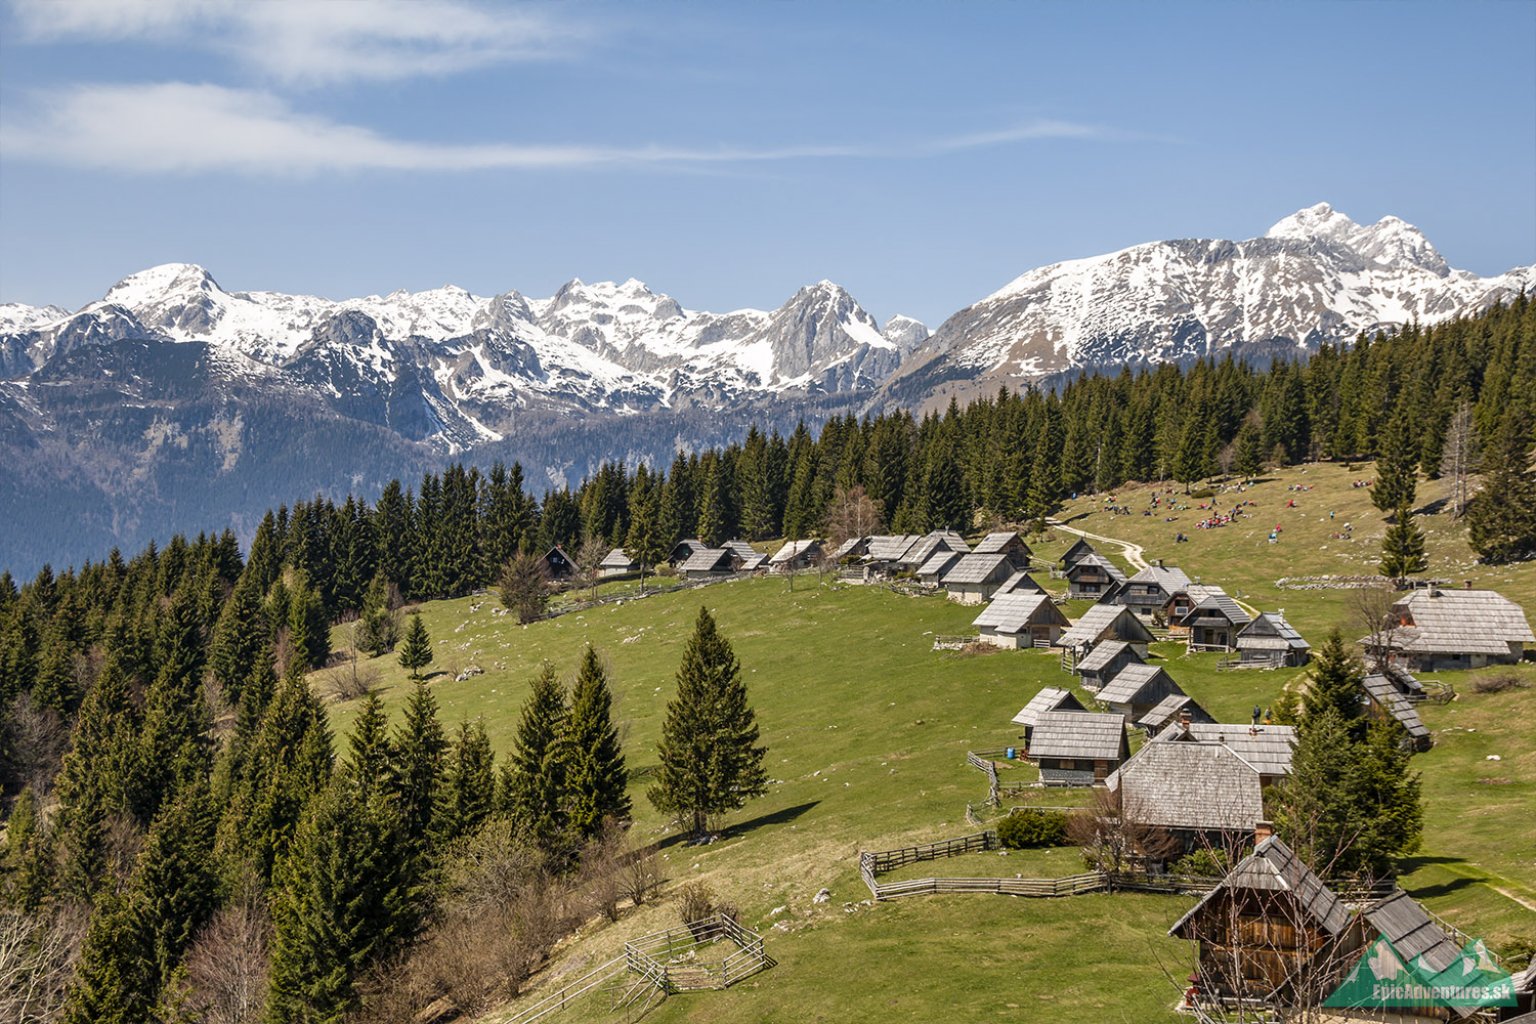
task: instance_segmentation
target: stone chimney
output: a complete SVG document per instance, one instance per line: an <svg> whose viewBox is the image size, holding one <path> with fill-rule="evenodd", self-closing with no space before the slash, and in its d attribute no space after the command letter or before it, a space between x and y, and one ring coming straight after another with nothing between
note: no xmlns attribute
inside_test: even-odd
<svg viewBox="0 0 1536 1024"><path fill-rule="evenodd" d="M1473 589L1473 581L1469 579L1464 581L1464 589L1469 590Z"/></svg>
<svg viewBox="0 0 1536 1024"><path fill-rule="evenodd" d="M1273 823L1267 820L1260 820L1255 823L1254 830L1254 840L1256 846L1274 835L1274 828Z"/></svg>
<svg viewBox="0 0 1536 1024"><path fill-rule="evenodd" d="M1192 716L1188 709L1181 709L1178 715L1178 720L1181 737L1187 737L1191 734Z"/></svg>

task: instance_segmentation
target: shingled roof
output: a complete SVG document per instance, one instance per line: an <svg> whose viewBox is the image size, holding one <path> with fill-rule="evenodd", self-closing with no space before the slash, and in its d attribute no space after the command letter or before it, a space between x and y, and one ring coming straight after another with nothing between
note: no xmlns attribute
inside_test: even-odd
<svg viewBox="0 0 1536 1024"><path fill-rule="evenodd" d="M1187 729L1180 723L1172 724L1154 737L1155 742L1170 741L1218 742L1227 746L1264 775L1277 776L1290 774L1296 735L1294 727L1277 725L1252 726L1245 724L1192 722Z"/></svg>
<svg viewBox="0 0 1536 1024"><path fill-rule="evenodd" d="M1372 701L1403 726L1409 736L1416 741L1429 736L1430 732L1423 723L1413 703L1406 698L1386 676L1373 672L1363 678L1362 685Z"/></svg>
<svg viewBox="0 0 1536 1024"><path fill-rule="evenodd" d="M812 555L821 547L823 541L813 538L787 541L771 556L770 563L774 565L779 565Z"/></svg>
<svg viewBox="0 0 1536 1024"><path fill-rule="evenodd" d="M695 550L679 567L680 572L707 572L730 568L733 556L731 552L723 548L703 548Z"/></svg>
<svg viewBox="0 0 1536 1024"><path fill-rule="evenodd" d="M1190 696L1183 694L1171 694L1164 698L1151 710L1135 723L1153 734L1160 732L1169 724L1179 719L1181 713L1190 713L1192 721L1213 721L1213 717Z"/></svg>
<svg viewBox="0 0 1536 1024"><path fill-rule="evenodd" d="M917 539L899 560L905 562L919 565L928 560L935 552L946 549L964 554L970 553L970 548L961 535L954 531L933 531Z"/></svg>
<svg viewBox="0 0 1536 1024"><path fill-rule="evenodd" d="M768 561L768 556L758 551L745 541L739 540L733 540L722 545L723 549L730 551L741 564L741 569L749 571L759 568Z"/></svg>
<svg viewBox="0 0 1536 1024"><path fill-rule="evenodd" d="M1262 613L1239 631L1236 642L1239 649L1271 650L1310 650L1310 645L1279 613Z"/></svg>
<svg viewBox="0 0 1536 1024"><path fill-rule="evenodd" d="M1014 723L1033 728L1039 715L1047 711L1064 710L1085 711L1084 707L1070 691L1062 688L1046 687L1036 694L1012 720Z"/></svg>
<svg viewBox="0 0 1536 1024"><path fill-rule="evenodd" d="M938 577L942 581L954 565L963 557L960 553L948 550L935 551L917 570L918 575L923 577L930 576Z"/></svg>
<svg viewBox="0 0 1536 1024"><path fill-rule="evenodd" d="M1125 745L1125 720L1122 715L1076 711L1043 711L1036 716L1027 753L1030 758L1055 758L1116 761L1120 758Z"/></svg>
<svg viewBox="0 0 1536 1024"><path fill-rule="evenodd" d="M1121 807L1127 819L1138 824L1201 831L1248 832L1264 817L1261 774L1223 743L1147 743L1105 781L1110 789L1119 791Z"/></svg>
<svg viewBox="0 0 1536 1024"><path fill-rule="evenodd" d="M961 556L949 571L942 576L943 585L982 584L993 578L1009 564L1007 556L997 553L972 553Z"/></svg>
<svg viewBox="0 0 1536 1024"><path fill-rule="evenodd" d="M1368 924L1391 942L1393 948L1401 957L1410 962L1422 955L1426 964L1436 972L1444 971L1460 957L1460 948L1410 895L1400 889L1363 910L1363 914Z"/></svg>
<svg viewBox="0 0 1536 1024"><path fill-rule="evenodd" d="M1154 564L1138 572L1129 578L1128 583L1148 583L1155 584L1170 595L1189 586L1192 582L1184 571L1176 567L1168 567Z"/></svg>
<svg viewBox="0 0 1536 1024"><path fill-rule="evenodd" d="M1027 554L1029 549L1017 532L1007 531L989 533L973 548L973 553L980 554L995 554L1005 552L1010 545L1021 545Z"/></svg>
<svg viewBox="0 0 1536 1024"><path fill-rule="evenodd" d="M1493 591L1435 589L1417 590L1396 603L1393 610L1409 621L1394 634L1394 646L1406 652L1415 653L1455 652L1466 653L1507 654L1511 643L1536 643L1536 638L1520 606Z"/></svg>
<svg viewBox="0 0 1536 1024"><path fill-rule="evenodd" d="M1205 624L1201 620L1219 617L1236 626L1245 626L1252 621L1251 616L1229 595L1220 586L1192 585L1182 589L1190 598L1193 606L1181 621L1181 625Z"/></svg>
<svg viewBox="0 0 1536 1024"><path fill-rule="evenodd" d="M1064 632L1058 642L1060 646L1072 647L1093 643L1122 616L1138 642L1150 643L1154 638L1145 625L1127 608L1117 605L1095 604L1068 630Z"/></svg>
<svg viewBox="0 0 1536 1024"><path fill-rule="evenodd" d="M1130 658L1139 664L1142 660L1140 655L1130 643L1118 640L1109 640L1095 646L1092 651L1077 663L1076 670L1080 673L1092 673L1101 671L1107 667L1123 652L1128 652Z"/></svg>
<svg viewBox="0 0 1536 1024"><path fill-rule="evenodd" d="M603 559L599 567L603 569L628 569L638 565L636 561L628 556L624 548L614 548Z"/></svg>
<svg viewBox="0 0 1536 1024"><path fill-rule="evenodd" d="M1065 622L1065 618L1055 606L1047 594L1039 593L1018 593L995 597L973 621L972 625L980 627L990 627L1004 633L1018 633L1023 631L1044 606L1055 614L1048 616L1052 621Z"/></svg>
<svg viewBox="0 0 1536 1024"><path fill-rule="evenodd" d="M916 535L877 535L869 538L868 557L871 561L882 562L893 562L900 561L920 538Z"/></svg>
<svg viewBox="0 0 1536 1024"><path fill-rule="evenodd" d="M1109 559L1096 553L1089 553L1071 565L1066 571L1067 579L1072 579L1085 568L1091 567L1099 569L1117 584L1123 584L1126 580L1125 574Z"/></svg>
<svg viewBox="0 0 1536 1024"><path fill-rule="evenodd" d="M1173 679L1159 666L1136 662L1123 666L1102 688L1097 695L1098 700L1106 704L1127 704L1138 703L1137 698L1148 688L1170 689L1175 694L1182 695L1183 691Z"/></svg>
<svg viewBox="0 0 1536 1024"><path fill-rule="evenodd" d="M1257 890L1273 892L1288 892L1294 895L1301 909L1314 919L1323 930L1336 937L1349 925L1350 915L1346 907L1316 874L1302 862L1278 836L1269 836L1258 844L1253 853L1237 864L1218 885L1209 892L1169 929L1168 935L1180 938L1199 938L1187 929L1201 908L1227 890Z"/></svg>
<svg viewBox="0 0 1536 1024"><path fill-rule="evenodd" d="M1019 571L1012 574L999 588L996 594L1003 595L1017 593L1042 592L1044 591L1028 572Z"/></svg>

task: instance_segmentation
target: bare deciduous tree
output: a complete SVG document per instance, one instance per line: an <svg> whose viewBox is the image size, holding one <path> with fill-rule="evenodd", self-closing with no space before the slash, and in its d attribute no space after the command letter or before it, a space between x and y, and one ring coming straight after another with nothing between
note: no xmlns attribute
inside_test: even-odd
<svg viewBox="0 0 1536 1024"><path fill-rule="evenodd" d="M1095 790L1093 801L1087 809L1073 814L1068 818L1068 838L1082 849L1085 862L1096 870L1111 874L1142 870L1150 863L1165 861L1179 850L1178 842L1165 830L1140 824L1122 813L1117 794L1110 790Z"/></svg>
<svg viewBox="0 0 1536 1024"><path fill-rule="evenodd" d="M1469 479L1476 465L1477 453L1477 437L1470 403L1463 399L1453 413L1447 427L1441 471L1449 486L1449 504L1453 517L1460 518L1465 514L1469 499Z"/></svg>
<svg viewBox="0 0 1536 1024"><path fill-rule="evenodd" d="M849 539L872 535L880 529L883 513L879 502L868 495L862 486L856 485L849 488L836 488L827 515L828 540L834 550Z"/></svg>
<svg viewBox="0 0 1536 1024"><path fill-rule="evenodd" d="M589 530L584 535L574 557L573 562L576 578L590 588L590 595L593 600L597 599L598 587L601 577L601 565L607 554L608 546L605 541Z"/></svg>
<svg viewBox="0 0 1536 1024"><path fill-rule="evenodd" d="M1393 610L1398 597L1391 586L1360 587L1352 591L1354 625L1363 631L1362 646L1368 666L1375 668L1389 665L1392 652L1396 646L1398 633L1401 627L1399 618Z"/></svg>
<svg viewBox="0 0 1536 1024"><path fill-rule="evenodd" d="M267 977L272 926L266 904L252 891L219 909L195 941L186 958L187 1005L198 1012L207 1024L255 1024L261 1017L267 992Z"/></svg>
<svg viewBox="0 0 1536 1024"><path fill-rule="evenodd" d="M15 1024L50 1024L58 1019L83 937L87 918L86 908L67 906L48 911L29 914L15 909L0 909L0 1019Z"/></svg>

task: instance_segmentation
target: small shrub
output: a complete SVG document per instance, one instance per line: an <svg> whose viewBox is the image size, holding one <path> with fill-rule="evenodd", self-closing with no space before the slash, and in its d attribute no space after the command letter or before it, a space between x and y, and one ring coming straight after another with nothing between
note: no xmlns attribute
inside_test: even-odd
<svg viewBox="0 0 1536 1024"><path fill-rule="evenodd" d="M1067 815L1062 812L1030 809L1020 809L1014 811L1000 821L996 829L999 840L1004 847L1017 849L1060 846L1067 845Z"/></svg>
<svg viewBox="0 0 1536 1024"><path fill-rule="evenodd" d="M1513 689L1526 687L1528 684L1518 676L1510 673L1502 673L1481 678L1474 681L1473 688L1475 692L1484 694L1499 693Z"/></svg>
<svg viewBox="0 0 1536 1024"><path fill-rule="evenodd" d="M1207 487L1193 490L1190 494L1190 498L1198 500L1207 500L1215 497L1216 492L1212 489Z"/></svg>
<svg viewBox="0 0 1536 1024"><path fill-rule="evenodd" d="M1173 874L1201 877L1224 877L1231 869L1230 859L1224 851L1216 849L1199 849L1181 858L1172 865Z"/></svg>
<svg viewBox="0 0 1536 1024"><path fill-rule="evenodd" d="M684 924L690 925L713 915L717 910L715 892L704 882L693 881L681 885L677 891L676 898L679 914Z"/></svg>

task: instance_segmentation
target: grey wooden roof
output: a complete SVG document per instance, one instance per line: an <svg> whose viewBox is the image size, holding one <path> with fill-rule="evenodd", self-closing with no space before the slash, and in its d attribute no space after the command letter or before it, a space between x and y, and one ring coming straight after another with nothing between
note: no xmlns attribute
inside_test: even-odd
<svg viewBox="0 0 1536 1024"><path fill-rule="evenodd" d="M1096 553L1090 553L1077 561L1066 570L1066 575L1069 580L1073 580L1087 569L1096 568L1116 583L1123 583L1127 580L1125 574L1112 562L1107 558Z"/></svg>
<svg viewBox="0 0 1536 1024"><path fill-rule="evenodd" d="M629 568L637 564L634 560L630 558L622 547L612 549L605 557L600 564L600 568Z"/></svg>
<svg viewBox="0 0 1536 1024"><path fill-rule="evenodd" d="M1373 673L1364 677L1362 684L1372 702L1384 709L1390 716L1401 724L1410 736L1416 739L1429 736L1430 732L1423 723L1413 703L1408 700L1386 676Z"/></svg>
<svg viewBox="0 0 1536 1024"><path fill-rule="evenodd" d="M822 541L814 538L787 541L770 559L770 563L776 565L783 564L799 558L812 556L822 545Z"/></svg>
<svg viewBox="0 0 1536 1024"><path fill-rule="evenodd" d="M696 549L680 566L680 571L686 572L693 571L714 571L719 568L724 567L729 568L733 557L732 552L723 548L716 549L706 548Z"/></svg>
<svg viewBox="0 0 1536 1024"><path fill-rule="evenodd" d="M1020 633L1032 623L1041 625L1051 623L1065 625L1067 621L1065 617L1048 596L1042 593L1018 593L995 597L973 621L973 625L979 627L990 627L1002 633Z"/></svg>
<svg viewBox="0 0 1536 1024"><path fill-rule="evenodd" d="M1161 731L1168 724L1176 721L1182 712L1190 713L1192 721L1213 721L1213 717L1191 697L1181 693L1166 696L1151 710L1135 723L1154 733Z"/></svg>
<svg viewBox="0 0 1536 1024"><path fill-rule="evenodd" d="M902 560L915 543L920 539L918 535L878 535L869 538L868 558L872 561L885 562L894 562Z"/></svg>
<svg viewBox="0 0 1536 1024"><path fill-rule="evenodd" d="M961 535L953 531L932 531L916 540L899 560L903 562L919 565L925 562L937 551L946 549L964 554L970 553L970 548Z"/></svg>
<svg viewBox="0 0 1536 1024"><path fill-rule="evenodd" d="M1279 650L1310 650L1310 644L1278 613L1262 613L1239 631L1236 642L1239 649Z"/></svg>
<svg viewBox="0 0 1536 1024"><path fill-rule="evenodd" d="M870 538L864 537L850 537L840 544L833 554L834 561L840 559L857 554L862 550L867 550L868 543Z"/></svg>
<svg viewBox="0 0 1536 1024"><path fill-rule="evenodd" d="M1098 700L1107 704L1125 704L1136 703L1143 693L1170 692L1183 695L1182 688L1159 666L1137 662L1124 665L1102 688L1097 695Z"/></svg>
<svg viewBox="0 0 1536 1024"><path fill-rule="evenodd" d="M1142 661L1141 657L1128 642L1117 640L1109 640L1094 646L1090 653L1077 662L1075 669L1079 674L1087 672L1099 672L1105 669L1119 656L1124 654L1137 664Z"/></svg>
<svg viewBox="0 0 1536 1024"><path fill-rule="evenodd" d="M924 577L933 576L943 579L946 573L963 557L960 553L948 550L941 550L933 553L917 570L918 575Z"/></svg>
<svg viewBox="0 0 1536 1024"><path fill-rule="evenodd" d="M1078 699L1068 690L1062 688L1046 687L1036 694L1012 720L1016 724L1031 727L1035 725L1038 715L1046 711L1063 710L1081 711L1086 710Z"/></svg>
<svg viewBox="0 0 1536 1024"><path fill-rule="evenodd" d="M1184 593L1188 594L1193 604L1189 613L1180 621L1184 624L1191 624L1200 619L1218 615L1235 626L1245 626L1252 621L1251 616L1219 586L1192 585L1183 589Z"/></svg>
<svg viewBox="0 0 1536 1024"><path fill-rule="evenodd" d="M1125 744L1125 720L1122 715L1077 711L1056 710L1042 712L1037 715L1027 751L1030 758L1042 757L1116 761L1121 757Z"/></svg>
<svg viewBox="0 0 1536 1024"><path fill-rule="evenodd" d="M1411 961L1419 957L1436 972L1443 971L1452 965L1460 955L1459 947L1410 895L1400 889L1363 910L1363 915L1369 925L1389 940L1395 950L1406 960Z"/></svg>
<svg viewBox="0 0 1536 1024"><path fill-rule="evenodd" d="M1068 567L1083 556L1097 553L1090 543L1084 538L1078 538L1061 556L1059 561Z"/></svg>
<svg viewBox="0 0 1536 1024"><path fill-rule="evenodd" d="M1154 741L1179 741L1188 739L1198 742L1218 742L1227 746L1265 775L1276 776L1289 774L1297 735L1293 726L1265 725L1254 727L1248 724L1192 722L1186 735L1183 725L1175 722L1154 737Z"/></svg>
<svg viewBox="0 0 1536 1024"><path fill-rule="evenodd" d="M1520 606L1492 590L1417 590L1395 604L1393 609L1408 619L1409 625L1396 632L1397 645L1406 652L1450 652L1507 654L1509 642L1536 643L1536 638Z"/></svg>
<svg viewBox="0 0 1536 1024"><path fill-rule="evenodd" d="M1169 595L1189 586L1192 580L1180 568L1153 565L1138 572L1129 578L1128 582L1134 584L1155 584Z"/></svg>
<svg viewBox="0 0 1536 1024"><path fill-rule="evenodd" d="M1253 853L1237 864L1218 885L1209 892L1169 929L1169 935L1181 938L1196 938L1188 927L1200 909L1226 891L1247 889L1274 892L1288 892L1294 895L1300 907L1328 934L1338 937L1349 924L1350 915L1346 907L1316 874L1302 862L1278 836L1270 836L1258 844Z"/></svg>
<svg viewBox="0 0 1536 1024"><path fill-rule="evenodd" d="M954 585L977 584L1004 579L1011 574L1012 569L1006 555L998 553L972 553L961 556L942 578L944 586Z"/></svg>
<svg viewBox="0 0 1536 1024"><path fill-rule="evenodd" d="M1261 774L1225 745L1200 743L1146 744L1106 780L1109 788L1119 790L1121 807L1127 819L1139 824L1191 830L1248 832L1264 817Z"/></svg>
<svg viewBox="0 0 1536 1024"><path fill-rule="evenodd" d="M1007 531L990 533L977 543L973 553L984 554L991 554L1002 553L1010 549L1020 549L1027 554L1031 551L1028 546L1016 532Z"/></svg>
<svg viewBox="0 0 1536 1024"><path fill-rule="evenodd" d="M1043 592L1043 590L1028 572L1020 571L1014 573L999 587L997 594L1003 594L1033 592Z"/></svg>
<svg viewBox="0 0 1536 1024"><path fill-rule="evenodd" d="M1147 627L1127 608L1117 605L1096 604L1088 609L1080 619L1068 630L1064 632L1058 642L1060 646L1078 646L1086 643L1091 645L1112 628L1125 631L1138 642L1149 643L1154 639Z"/></svg>

